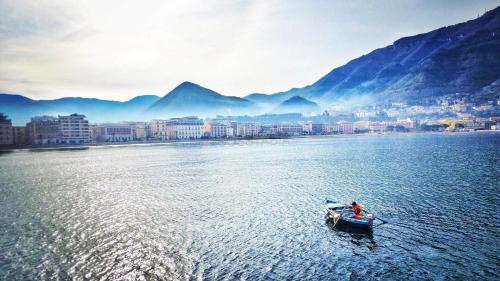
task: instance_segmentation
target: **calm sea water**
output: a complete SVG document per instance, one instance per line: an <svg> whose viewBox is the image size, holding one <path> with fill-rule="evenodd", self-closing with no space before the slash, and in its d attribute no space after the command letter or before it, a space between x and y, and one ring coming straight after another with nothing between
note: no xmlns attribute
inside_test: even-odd
<svg viewBox="0 0 500 281"><path fill-rule="evenodd" d="M500 134L483 134L370 136L151 145L112 147L94 147L82 150L58 150L18 151L0 154L0 280L128 279L205 280L239 279L256 280L322 280L415 279L442 280L453 279L498 280L500 260L499 219L500 195ZM324 218L322 201L326 196L348 203L354 199L390 222L374 229L373 236L334 231Z"/></svg>

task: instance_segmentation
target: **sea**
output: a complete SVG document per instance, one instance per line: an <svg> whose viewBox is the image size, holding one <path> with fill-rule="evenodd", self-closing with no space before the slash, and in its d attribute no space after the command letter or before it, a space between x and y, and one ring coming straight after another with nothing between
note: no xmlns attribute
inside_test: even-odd
<svg viewBox="0 0 500 281"><path fill-rule="evenodd" d="M432 134L367 135L314 137L271 140L193 141L159 144L121 145L63 148L13 150L0 152L0 280L500 280L500 133L437 133ZM371 232L361 233L335 227L324 215L325 197L349 205L353 200L361 203L364 209L385 221L378 221Z"/></svg>

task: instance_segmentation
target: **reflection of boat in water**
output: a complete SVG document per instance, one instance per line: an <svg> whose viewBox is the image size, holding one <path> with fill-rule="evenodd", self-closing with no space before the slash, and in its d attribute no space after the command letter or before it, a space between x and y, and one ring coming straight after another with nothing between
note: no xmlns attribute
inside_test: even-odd
<svg viewBox="0 0 500 281"><path fill-rule="evenodd" d="M364 232L372 230L375 217L373 214L367 213L365 212L361 218L357 218L354 216L354 212L351 206L349 205L339 203L333 200L326 199L326 210L325 208L326 217L332 220L333 226L334 228Z"/></svg>

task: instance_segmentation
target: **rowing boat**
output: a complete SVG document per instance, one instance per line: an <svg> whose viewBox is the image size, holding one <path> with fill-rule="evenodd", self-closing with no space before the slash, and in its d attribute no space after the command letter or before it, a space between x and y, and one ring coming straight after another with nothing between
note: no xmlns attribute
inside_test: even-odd
<svg viewBox="0 0 500 281"><path fill-rule="evenodd" d="M328 218L332 220L334 226L354 228L360 230L372 230L373 224L375 217L373 214L367 213L363 214L362 218L354 218L354 212L351 206L349 205L339 203L333 200L326 199L326 207L325 211Z"/></svg>

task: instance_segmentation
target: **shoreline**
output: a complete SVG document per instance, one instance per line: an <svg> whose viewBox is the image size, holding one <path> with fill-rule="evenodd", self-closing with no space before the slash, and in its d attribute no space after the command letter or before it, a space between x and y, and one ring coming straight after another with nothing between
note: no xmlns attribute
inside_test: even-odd
<svg viewBox="0 0 500 281"><path fill-rule="evenodd" d="M147 141L115 142L111 143L97 143L75 144L61 144L39 145L3 146L5 147L0 147L0 152L7 152L19 150L28 150L32 151L41 150L82 150L97 147L120 147L146 145L148 146L174 144L177 143L210 143L225 142L246 141L269 140L309 139L320 138L356 137L371 137L394 136L436 135L457 135L470 134L493 133L500 133L500 130L478 130L480 131L466 132L395 132L352 134L311 135L295 136L266 137L246 138L205 139L179 140Z"/></svg>

